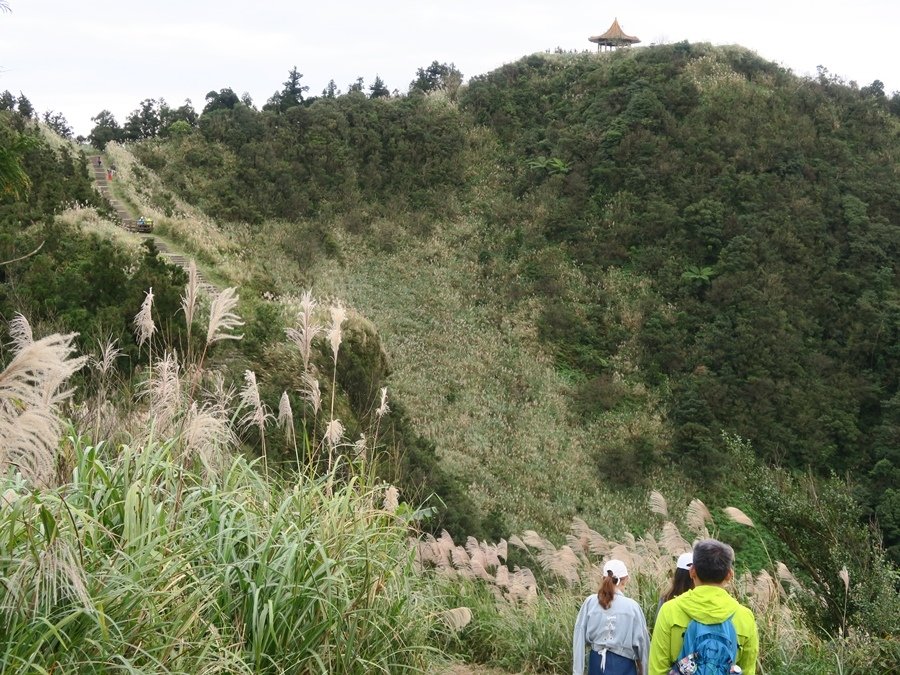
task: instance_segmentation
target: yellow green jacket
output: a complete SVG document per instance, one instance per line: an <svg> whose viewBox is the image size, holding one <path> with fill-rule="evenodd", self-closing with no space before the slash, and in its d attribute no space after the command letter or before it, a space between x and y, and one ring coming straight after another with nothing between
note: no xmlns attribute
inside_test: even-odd
<svg viewBox="0 0 900 675"><path fill-rule="evenodd" d="M742 668L744 675L755 675L759 644L756 623L751 610L737 602L725 589L715 586L701 585L663 604L658 613L652 636L650 652L649 675L666 675L680 654L684 632L692 619L708 624L720 623L730 616L738 637L737 664Z"/></svg>

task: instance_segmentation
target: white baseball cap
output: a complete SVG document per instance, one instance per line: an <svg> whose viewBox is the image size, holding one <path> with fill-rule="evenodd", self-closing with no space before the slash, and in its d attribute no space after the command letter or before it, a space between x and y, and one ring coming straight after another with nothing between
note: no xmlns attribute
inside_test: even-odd
<svg viewBox="0 0 900 675"><path fill-rule="evenodd" d="M628 571L623 561L617 559L613 559L606 562L603 567L603 574L608 577L611 572L613 577L620 579L628 576Z"/></svg>
<svg viewBox="0 0 900 675"><path fill-rule="evenodd" d="M692 552L687 552L680 555L677 560L677 569L689 570L693 563L693 557Z"/></svg>

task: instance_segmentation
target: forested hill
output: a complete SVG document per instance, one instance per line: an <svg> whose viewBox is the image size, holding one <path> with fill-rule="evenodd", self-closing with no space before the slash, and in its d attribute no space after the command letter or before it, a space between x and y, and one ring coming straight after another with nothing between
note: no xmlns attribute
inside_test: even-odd
<svg viewBox="0 0 900 675"><path fill-rule="evenodd" d="M821 471L850 472L893 546L900 542L900 286L900 191L898 187L898 97L886 98L879 82L858 90L822 73L816 81L798 78L744 50L678 44L605 59L532 57L473 80L465 96L465 110L502 138L505 158L515 177L508 187L517 200L497 225L508 232L527 222L528 234L558 244L591 275L613 266L652 280L652 290L639 306L639 371L648 385L666 383L671 444L662 450L704 481L729 470L716 460L720 428L740 433L766 460ZM602 377L606 361L624 339L622 324L608 320L607 299L600 294L580 306L548 294L542 332L557 346L561 359L590 378Z"/></svg>
<svg viewBox="0 0 900 675"><path fill-rule="evenodd" d="M664 433L633 432L599 449L597 460L604 481L678 467L699 487L728 483L733 468L722 451L722 430L745 437L763 462L849 478L860 502L876 518L895 557L900 551L900 285L900 199L898 169L900 96L887 97L880 82L859 88L821 71L816 79L800 78L744 49L681 43L607 54L537 54L437 93L415 88L406 96L366 96L362 91L304 99L295 77L260 111L227 89L210 92L203 113L151 128L136 153L174 192L218 219L272 230L272 221L305 221L304 237L279 237L268 245L303 265L318 254L342 260L331 228L341 228L391 252L395 233L423 237L461 217L477 224L477 262L502 301L539 300L538 335L569 382L576 426L607 412L651 405L662 416ZM611 290L610 275L620 280L621 293Z"/></svg>

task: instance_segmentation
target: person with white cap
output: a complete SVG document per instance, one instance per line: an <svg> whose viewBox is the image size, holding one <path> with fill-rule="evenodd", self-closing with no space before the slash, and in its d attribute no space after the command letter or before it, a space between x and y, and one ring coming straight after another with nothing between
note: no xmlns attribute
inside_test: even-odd
<svg viewBox="0 0 900 675"><path fill-rule="evenodd" d="M603 579L598 592L585 599L576 619L573 637L573 675L584 675L586 645L591 647L588 662L588 675L647 675L650 639L644 615L638 603L622 594L622 590L628 581L628 571L623 561L614 559L606 562L603 567Z"/></svg>
<svg viewBox="0 0 900 675"><path fill-rule="evenodd" d="M660 596L659 606L668 601L695 587L690 572L693 562L693 552L687 552L682 554L677 558L676 568L670 588Z"/></svg>

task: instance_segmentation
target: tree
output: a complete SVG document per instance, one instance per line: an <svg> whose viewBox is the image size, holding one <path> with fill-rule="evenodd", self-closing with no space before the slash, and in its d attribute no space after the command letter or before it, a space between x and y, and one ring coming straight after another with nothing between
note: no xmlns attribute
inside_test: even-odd
<svg viewBox="0 0 900 675"><path fill-rule="evenodd" d="M173 124L177 122L183 122L187 125L189 129L197 124L198 116L193 107L190 99L185 99L185 103L181 106L177 108L171 108L160 98L160 109L159 113L160 121L160 135L163 136L167 135Z"/></svg>
<svg viewBox="0 0 900 675"><path fill-rule="evenodd" d="M289 77L283 84L283 89L273 95L262 109L282 113L291 108L299 106L303 103L304 99L303 94L309 90L309 87L300 84L303 74L298 71L295 65L289 73Z"/></svg>
<svg viewBox="0 0 900 675"><path fill-rule="evenodd" d="M164 100L145 99L141 103L139 108L134 110L128 117L124 126L125 135L127 139L137 140L157 137L161 128L160 109L165 104Z"/></svg>
<svg viewBox="0 0 900 675"><path fill-rule="evenodd" d="M211 91L206 94L205 99L207 103L202 112L203 115L217 110L232 109L241 102L236 93L230 88L222 88L219 92Z"/></svg>
<svg viewBox="0 0 900 675"><path fill-rule="evenodd" d="M428 93L433 91L444 90L449 94L451 98L455 98L462 81L463 76L453 63L448 64L439 62L435 60L425 69L421 68L417 69L416 78L410 84L410 92Z"/></svg>
<svg viewBox="0 0 900 675"><path fill-rule="evenodd" d="M61 137L68 139L72 139L73 130L62 113L50 111L44 113L43 118L46 125Z"/></svg>
<svg viewBox="0 0 900 675"><path fill-rule="evenodd" d="M110 141L121 142L124 138L124 132L112 113L108 110L103 110L95 116L91 118L95 125L88 137L88 142L93 146L102 151Z"/></svg>
<svg viewBox="0 0 900 675"><path fill-rule="evenodd" d="M361 93L364 88L364 81L362 77L358 77L355 82L348 84L348 94L353 93Z"/></svg>
<svg viewBox="0 0 900 675"><path fill-rule="evenodd" d="M322 92L322 96L326 98L334 98L340 95L341 91L337 87L334 79L331 79L328 84L326 88Z"/></svg>
<svg viewBox="0 0 900 675"><path fill-rule="evenodd" d="M383 81L377 74L374 81L369 89L370 91L370 98L381 98L390 96L390 92Z"/></svg>
<svg viewBox="0 0 900 675"><path fill-rule="evenodd" d="M24 118L30 119L34 116L35 112L31 103L20 91L20 96L18 97L17 104L18 111Z"/></svg>
<svg viewBox="0 0 900 675"><path fill-rule="evenodd" d="M14 111L16 104L16 97L12 93L7 90L0 94L0 110Z"/></svg>

